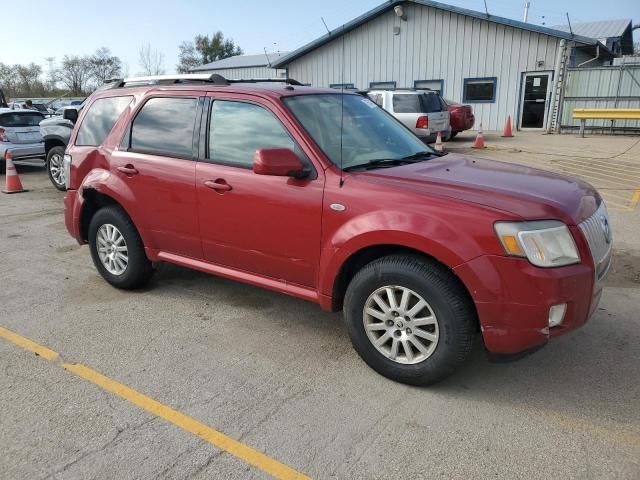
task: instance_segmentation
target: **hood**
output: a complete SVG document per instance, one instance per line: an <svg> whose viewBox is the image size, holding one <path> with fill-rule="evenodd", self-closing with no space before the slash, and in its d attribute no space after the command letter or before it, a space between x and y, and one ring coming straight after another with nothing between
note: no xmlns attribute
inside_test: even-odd
<svg viewBox="0 0 640 480"><path fill-rule="evenodd" d="M488 160L456 154L449 155L421 162L395 167L368 171L359 175L374 183L382 182L398 188L417 189L429 194L448 197L486 206L516 215L528 220L543 219L558 219L570 225L578 224L593 214L600 202L600 197L595 189L587 183L577 178L515 164Z"/></svg>
<svg viewBox="0 0 640 480"><path fill-rule="evenodd" d="M73 123L69 120L65 119L61 116L55 116L53 117L47 118L41 121L39 125L47 127L45 126L59 125L68 126L73 129Z"/></svg>

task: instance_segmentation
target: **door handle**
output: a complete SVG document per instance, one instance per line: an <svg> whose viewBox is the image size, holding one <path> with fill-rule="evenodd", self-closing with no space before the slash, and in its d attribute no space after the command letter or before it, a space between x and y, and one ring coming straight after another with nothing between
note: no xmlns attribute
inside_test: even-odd
<svg viewBox="0 0 640 480"><path fill-rule="evenodd" d="M229 191L233 189L232 188L224 179L217 179L214 181L210 180L204 181L204 185L209 188L215 190L219 192Z"/></svg>
<svg viewBox="0 0 640 480"><path fill-rule="evenodd" d="M117 169L118 171L127 175L134 175L139 173L137 169L132 165L130 164L125 165L127 166L118 166Z"/></svg>

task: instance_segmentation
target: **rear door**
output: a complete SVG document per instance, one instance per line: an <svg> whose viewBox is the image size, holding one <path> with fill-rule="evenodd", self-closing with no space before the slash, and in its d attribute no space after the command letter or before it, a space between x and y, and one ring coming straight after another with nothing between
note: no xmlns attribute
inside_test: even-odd
<svg viewBox="0 0 640 480"><path fill-rule="evenodd" d="M197 140L194 133L199 119L202 100L195 94L186 92L150 96L136 112L119 149L111 154L111 170L128 188L130 192L128 208L133 212L145 234L146 246L167 252L198 259L203 258L199 233L195 185L195 153L197 149Z"/></svg>
<svg viewBox="0 0 640 480"><path fill-rule="evenodd" d="M419 95L412 93L394 93L391 94L392 112L394 116L410 129L415 130L418 118L421 116L422 108Z"/></svg>
<svg viewBox="0 0 640 480"><path fill-rule="evenodd" d="M19 144L29 144L41 142L42 138L40 133L39 124L44 118L42 114L36 111L14 111L0 114L0 126L4 131L5 135L10 143Z"/></svg>

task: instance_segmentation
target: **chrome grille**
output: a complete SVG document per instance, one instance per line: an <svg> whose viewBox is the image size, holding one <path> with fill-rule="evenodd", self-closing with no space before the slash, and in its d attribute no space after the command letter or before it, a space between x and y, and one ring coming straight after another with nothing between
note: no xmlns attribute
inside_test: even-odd
<svg viewBox="0 0 640 480"><path fill-rule="evenodd" d="M593 215L580 224L579 226L585 237L588 243L595 267L596 280L601 280L606 274L610 264L612 248L612 231L609 222L609 217L605 203L603 200L600 206Z"/></svg>

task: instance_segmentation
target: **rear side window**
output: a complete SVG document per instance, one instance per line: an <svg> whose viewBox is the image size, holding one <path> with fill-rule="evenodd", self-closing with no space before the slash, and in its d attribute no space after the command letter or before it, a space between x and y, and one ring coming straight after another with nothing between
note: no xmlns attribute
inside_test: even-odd
<svg viewBox="0 0 640 480"><path fill-rule="evenodd" d="M10 113L5 113L0 115L0 126L5 127L23 127L38 126L40 122L44 119L43 115L37 112L12 112Z"/></svg>
<svg viewBox="0 0 640 480"><path fill-rule="evenodd" d="M156 97L147 101L132 123L130 138L130 149L147 153L185 158L191 158L193 153L193 136L198 100L194 98Z"/></svg>
<svg viewBox="0 0 640 480"><path fill-rule="evenodd" d="M75 145L84 146L98 146L102 144L112 129L119 117L132 100L133 96L121 96L98 99L92 104L84 118L79 130Z"/></svg>
<svg viewBox="0 0 640 480"><path fill-rule="evenodd" d="M420 96L415 94L393 94L393 109L395 113L419 113L423 112L422 107L420 103Z"/></svg>
<svg viewBox="0 0 640 480"><path fill-rule="evenodd" d="M447 111L446 107L443 109L439 96L434 94L423 94L420 95L423 105L423 112L429 113L443 111L441 110Z"/></svg>
<svg viewBox="0 0 640 480"><path fill-rule="evenodd" d="M294 150L300 155L294 142L283 126L275 116L264 108L253 104L240 102L217 100L213 102L209 139L209 158L217 163L222 163L245 168L252 168L255 150L263 148L288 148Z"/></svg>

